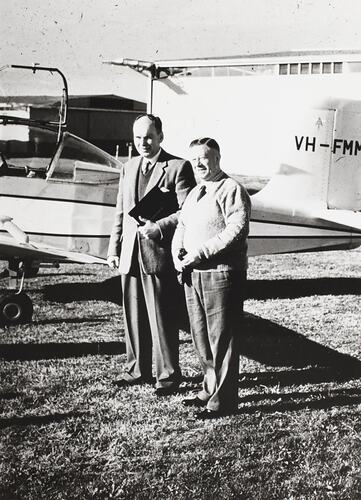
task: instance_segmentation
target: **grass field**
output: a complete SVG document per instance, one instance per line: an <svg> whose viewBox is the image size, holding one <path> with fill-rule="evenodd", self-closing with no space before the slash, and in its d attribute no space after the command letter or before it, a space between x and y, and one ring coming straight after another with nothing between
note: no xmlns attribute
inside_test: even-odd
<svg viewBox="0 0 361 500"><path fill-rule="evenodd" d="M121 371L125 361L121 309L118 303L118 278L104 267L62 265L59 270L46 268L28 282L28 292L35 302L33 324L0 329L0 499L168 499L275 499L280 500L361 499L361 352L360 331L361 309L361 251L343 251L250 258L249 283L244 324L239 323L242 346L239 385L239 414L215 421L201 422L196 420L192 411L181 406L183 395L200 385L200 370L187 331L181 331L181 362L184 378L179 395L158 399L149 385L117 390L110 383Z"/></svg>

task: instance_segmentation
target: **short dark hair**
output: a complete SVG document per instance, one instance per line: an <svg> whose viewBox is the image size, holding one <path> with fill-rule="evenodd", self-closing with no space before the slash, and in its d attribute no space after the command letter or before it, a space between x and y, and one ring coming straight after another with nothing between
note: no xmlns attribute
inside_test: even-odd
<svg viewBox="0 0 361 500"><path fill-rule="evenodd" d="M135 119L134 123L140 119L146 117L153 123L158 133L162 133L162 122L160 118L152 114L148 114L144 113L145 114L138 115Z"/></svg>
<svg viewBox="0 0 361 500"><path fill-rule="evenodd" d="M191 147L199 145L205 145L210 148L216 150L220 155L220 149L219 145L215 139L207 137L206 137L195 139L190 143L189 147Z"/></svg>

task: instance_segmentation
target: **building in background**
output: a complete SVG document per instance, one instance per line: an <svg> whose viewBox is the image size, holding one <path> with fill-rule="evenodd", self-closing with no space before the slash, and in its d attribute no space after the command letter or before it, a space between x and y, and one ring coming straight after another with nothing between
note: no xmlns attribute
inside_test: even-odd
<svg viewBox="0 0 361 500"><path fill-rule="evenodd" d="M91 95L87 96L69 96L67 120L67 131L88 141L114 156L123 157L127 157L129 153L129 148L132 143L132 128L135 117L142 113L146 112L146 104L141 102L114 95ZM49 109L42 107L41 108L33 107L30 111L31 117L38 120L49 114Z"/></svg>
<svg viewBox="0 0 361 500"><path fill-rule="evenodd" d="M132 130L133 124L135 117L142 113L146 112L146 104L141 102L113 95L113 96L106 95L104 96L92 96L74 97L70 96L69 100L68 117L68 131L87 140L102 149L115 156L127 156L129 144L132 144L133 137Z"/></svg>

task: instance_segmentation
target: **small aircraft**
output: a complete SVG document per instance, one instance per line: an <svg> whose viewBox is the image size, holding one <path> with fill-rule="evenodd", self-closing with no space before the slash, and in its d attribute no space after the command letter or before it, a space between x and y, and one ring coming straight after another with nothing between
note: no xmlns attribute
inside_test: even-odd
<svg viewBox="0 0 361 500"><path fill-rule="evenodd" d="M29 321L32 316L33 307L30 299L23 289L25 275L35 273L41 263L75 262L104 264L119 182L120 162L97 147L66 131L66 121L68 97L68 87L64 75L56 68L21 66L16 65L0 68L0 259L8 261L10 276L18 275L20 262L21 285L18 291L0 299L0 323L11 324Z"/></svg>
<svg viewBox="0 0 361 500"><path fill-rule="evenodd" d="M148 75L151 87L148 111L161 116L166 132L165 148L182 156L186 155L187 144L194 138L207 135L216 138L221 146L223 167L229 174L242 181L248 176L265 175L271 179L264 188L252 195L252 214L249 241L249 255L355 248L361 244L361 174L359 157L361 153L361 75L318 75L290 76L282 80L282 76L240 76L245 66L253 68L256 61L180 61L157 63L140 62L127 59L113 63L129 66ZM15 96L13 82L2 88L0 126L0 146L2 163L0 169L0 259L10 261L10 269L20 262L69 262L104 263L118 187L120 164L114 158L85 141L66 132L67 85L64 76L54 68L11 67L34 76L58 77L61 90L57 94L49 90L51 84L46 80L46 92L32 96L21 90ZM32 305L20 286L19 292L0 301L0 321L12 324L31 319ZM213 79L195 71L212 68L211 75L219 71L220 76ZM257 60L263 68L265 61ZM339 67L332 61L334 70ZM22 279L26 269L23 265Z"/></svg>
<svg viewBox="0 0 361 500"><path fill-rule="evenodd" d="M166 131L164 147L181 156L187 155L187 146L194 138L207 136L215 138L221 146L221 166L228 174L243 181L246 187L248 177L264 176L270 180L264 188L252 196L252 211L249 241L249 255L356 248L361 242L361 52L353 51L313 51L261 54L227 57L158 61L142 61L130 59L120 59L106 63L130 67L148 78L149 90L148 111L161 117Z"/></svg>

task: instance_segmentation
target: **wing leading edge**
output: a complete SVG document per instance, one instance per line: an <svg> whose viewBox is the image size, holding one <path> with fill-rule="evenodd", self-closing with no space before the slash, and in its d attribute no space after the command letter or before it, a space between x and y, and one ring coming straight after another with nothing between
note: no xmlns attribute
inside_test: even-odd
<svg viewBox="0 0 361 500"><path fill-rule="evenodd" d="M90 264L106 264L106 260L98 257L79 252L67 251L39 243L35 244L15 241L14 238L5 236L0 236L0 259L5 260L17 258L31 260L38 260L48 262L55 261L59 262L59 261L79 263Z"/></svg>

